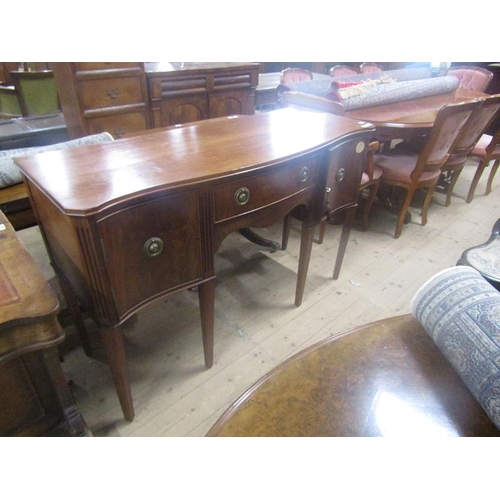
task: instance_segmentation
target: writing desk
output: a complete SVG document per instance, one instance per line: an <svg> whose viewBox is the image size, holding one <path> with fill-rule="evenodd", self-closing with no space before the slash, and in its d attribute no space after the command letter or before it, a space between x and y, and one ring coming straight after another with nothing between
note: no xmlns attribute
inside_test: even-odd
<svg viewBox="0 0 500 500"><path fill-rule="evenodd" d="M64 333L57 319L59 307L57 298L29 253L19 240L4 214L0 210L0 436L78 436L87 434L87 428L74 402L59 362L56 346L64 340Z"/></svg>
<svg viewBox="0 0 500 500"><path fill-rule="evenodd" d="M244 228L268 227L295 210L301 211L302 229L295 303L301 305L315 226L322 218L326 201L331 209L355 206L368 144L374 133L374 128L336 115L283 109L266 113L219 118L150 131L109 143L46 153L16 160L26 180L30 196L52 263L77 325L82 325L78 305L89 310L99 327L107 358L125 418L132 421L134 412L120 325L141 308L169 294L194 287L198 289L206 367L213 363L215 253L223 239L232 232ZM341 260L345 245L341 246L336 260ZM343 232L344 243L348 235L349 229Z"/></svg>
<svg viewBox="0 0 500 500"><path fill-rule="evenodd" d="M392 437L499 436L498 430L428 334L412 315L403 315L378 321L349 331L311 346L280 364L245 393L223 414L209 432L207 436L317 436L358 437L381 436Z"/></svg>
<svg viewBox="0 0 500 500"><path fill-rule="evenodd" d="M366 121L375 125L377 130L377 139L381 142L387 142L393 139L406 139L424 133L430 129L440 108L446 105L461 102L467 102L477 98L487 96L483 93L459 88L453 92L388 104L359 109L345 112L345 116L353 119Z"/></svg>

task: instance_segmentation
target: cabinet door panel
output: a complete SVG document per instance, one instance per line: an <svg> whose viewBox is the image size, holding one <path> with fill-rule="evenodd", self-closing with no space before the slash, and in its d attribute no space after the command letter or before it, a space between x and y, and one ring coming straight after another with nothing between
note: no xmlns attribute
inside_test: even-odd
<svg viewBox="0 0 500 500"><path fill-rule="evenodd" d="M202 277L201 264L200 223L197 192L190 191L183 193L164 197L138 204L120 211L101 220L98 224L105 256L114 256L106 262L119 316L123 317L136 306L164 292L197 280Z"/></svg>
<svg viewBox="0 0 500 500"><path fill-rule="evenodd" d="M209 113L211 118L227 116L239 114L254 114L254 97L249 95L248 91L236 90L231 90L229 91L220 91L214 92L209 95Z"/></svg>
<svg viewBox="0 0 500 500"><path fill-rule="evenodd" d="M173 98L163 98L161 104L161 126L168 126L193 122L203 120L208 118L208 105L206 95L202 94L203 95L192 95Z"/></svg>

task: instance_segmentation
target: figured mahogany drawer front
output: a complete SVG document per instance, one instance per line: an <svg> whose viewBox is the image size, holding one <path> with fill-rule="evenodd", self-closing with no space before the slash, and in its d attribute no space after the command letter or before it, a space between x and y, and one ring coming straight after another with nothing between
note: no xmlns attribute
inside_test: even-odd
<svg viewBox="0 0 500 500"><path fill-rule="evenodd" d="M122 317L136 306L162 293L179 286L200 279L202 275L201 265L200 218L197 191L189 191L152 200L125 209L101 220L98 224L112 288L119 316Z"/></svg>
<svg viewBox="0 0 500 500"><path fill-rule="evenodd" d="M139 68L138 62L78 62L74 63L76 71L106 70L111 69L122 69Z"/></svg>
<svg viewBox="0 0 500 500"><path fill-rule="evenodd" d="M245 88L251 86L251 77L250 73L245 73L241 74L234 74L214 75L213 81L215 90L237 88Z"/></svg>
<svg viewBox="0 0 500 500"><path fill-rule="evenodd" d="M143 102L141 80L140 76L128 76L130 77L94 79L84 80L80 82L82 104L85 109L95 109Z"/></svg>
<svg viewBox="0 0 500 500"><path fill-rule="evenodd" d="M189 78L166 80L161 80L161 96L175 96L179 94L204 93L207 89L206 77L193 77Z"/></svg>
<svg viewBox="0 0 500 500"><path fill-rule="evenodd" d="M320 164L320 157L316 156L302 161L293 161L268 174L252 175L214 188L215 218L216 223L276 203L293 195L315 184Z"/></svg>
<svg viewBox="0 0 500 500"><path fill-rule="evenodd" d="M97 117L87 119L87 127L90 134L95 134L103 132L109 132L116 139L118 139L129 133L130 133L147 129L146 112L144 109L144 111L128 113L123 113L116 115Z"/></svg>

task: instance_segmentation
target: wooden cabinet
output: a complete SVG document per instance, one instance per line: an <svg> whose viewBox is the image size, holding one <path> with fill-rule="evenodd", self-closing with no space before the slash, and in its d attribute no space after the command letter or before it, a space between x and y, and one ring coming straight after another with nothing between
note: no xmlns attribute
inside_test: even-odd
<svg viewBox="0 0 500 500"><path fill-rule="evenodd" d="M152 113L153 127L169 126L218 117L241 114L253 114L255 102L255 89L257 85L260 65L256 63L146 63L145 66Z"/></svg>
<svg viewBox="0 0 500 500"><path fill-rule="evenodd" d="M109 132L117 139L127 134L150 128L150 114L144 69L143 63L123 63L81 62L79 63L53 63L53 69L61 106L63 111L70 138L74 138L102 132Z"/></svg>

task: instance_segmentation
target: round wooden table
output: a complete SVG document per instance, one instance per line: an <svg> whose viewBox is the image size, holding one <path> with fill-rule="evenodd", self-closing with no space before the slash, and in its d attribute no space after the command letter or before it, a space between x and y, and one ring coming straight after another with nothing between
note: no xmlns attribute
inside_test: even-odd
<svg viewBox="0 0 500 500"><path fill-rule="evenodd" d="M227 410L210 430L208 436L450 436L498 436L500 433L430 337L412 315L404 315L372 323L318 343L293 356L279 365L247 391Z"/></svg>

